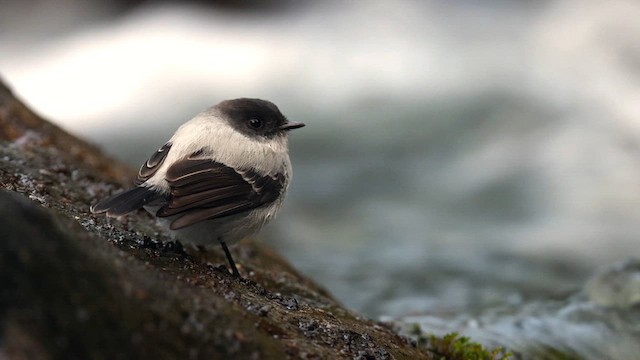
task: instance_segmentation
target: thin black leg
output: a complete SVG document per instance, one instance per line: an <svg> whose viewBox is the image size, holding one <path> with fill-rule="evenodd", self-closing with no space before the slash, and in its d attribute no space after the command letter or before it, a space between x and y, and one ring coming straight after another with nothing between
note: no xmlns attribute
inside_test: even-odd
<svg viewBox="0 0 640 360"><path fill-rule="evenodd" d="M221 240L220 239L220 243L225 253L232 270L233 275L239 278L241 277L239 272L232 257L228 248L225 241Z"/></svg>

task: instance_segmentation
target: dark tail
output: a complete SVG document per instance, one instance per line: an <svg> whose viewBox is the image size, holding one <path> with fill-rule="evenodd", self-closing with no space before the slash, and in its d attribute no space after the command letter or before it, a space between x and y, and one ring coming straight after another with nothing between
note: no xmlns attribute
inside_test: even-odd
<svg viewBox="0 0 640 360"><path fill-rule="evenodd" d="M91 212L96 214L101 213L106 213L111 216L121 216L138 209L151 202L161 197L161 193L160 193L147 187L140 186L123 192L102 200L91 207Z"/></svg>

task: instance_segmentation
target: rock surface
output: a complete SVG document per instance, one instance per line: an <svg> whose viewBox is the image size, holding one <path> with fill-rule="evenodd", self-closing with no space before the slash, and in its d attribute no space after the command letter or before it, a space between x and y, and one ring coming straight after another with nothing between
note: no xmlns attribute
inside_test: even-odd
<svg viewBox="0 0 640 360"><path fill-rule="evenodd" d="M344 308L323 289L298 273L272 250L247 239L231 249L245 279L238 280L227 273L224 254L216 248L204 250L183 249L179 243L171 242L152 217L142 211L120 219L90 215L89 205L97 199L130 184L134 171L102 153L95 147L67 133L36 115L15 98L7 87L0 83L0 189L0 274L0 359L118 359L141 358L166 359L235 358L273 359L296 358L321 359L347 358L360 359L431 359L433 355L383 325L363 318Z"/></svg>

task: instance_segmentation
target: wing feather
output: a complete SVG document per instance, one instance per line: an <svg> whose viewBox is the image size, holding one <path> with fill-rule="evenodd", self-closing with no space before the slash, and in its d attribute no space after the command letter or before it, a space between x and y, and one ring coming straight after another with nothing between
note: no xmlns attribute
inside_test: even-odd
<svg viewBox="0 0 640 360"><path fill-rule="evenodd" d="M224 217L225 216L231 215L244 210L246 205L242 203L230 203L225 205L221 205L216 207L198 209L189 211L171 223L170 229L175 230L189 226L199 222L211 219Z"/></svg>
<svg viewBox="0 0 640 360"><path fill-rule="evenodd" d="M171 143L167 143L164 145L153 154L150 157L141 167L139 170L137 178L135 181L135 185L140 185L145 182L154 175L164 162L168 154L171 147Z"/></svg>
<svg viewBox="0 0 640 360"><path fill-rule="evenodd" d="M106 213L111 216L120 216L131 212L162 198L162 194L157 191L141 185L153 176L164 162L171 147L171 143L166 143L150 157L140 169L135 183L136 187L112 196L102 200L90 208L93 213Z"/></svg>

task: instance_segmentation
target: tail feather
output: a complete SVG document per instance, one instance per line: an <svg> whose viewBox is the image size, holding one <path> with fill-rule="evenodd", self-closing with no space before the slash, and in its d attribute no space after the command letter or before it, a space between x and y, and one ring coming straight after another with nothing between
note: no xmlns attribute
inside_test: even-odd
<svg viewBox="0 0 640 360"><path fill-rule="evenodd" d="M160 198L162 194L149 188L140 186L123 192L102 200L91 207L91 212L97 214L102 213L106 213L111 216L121 216L136 210L151 202Z"/></svg>

